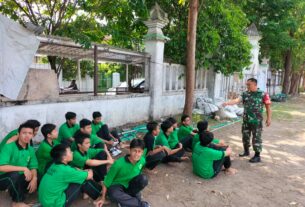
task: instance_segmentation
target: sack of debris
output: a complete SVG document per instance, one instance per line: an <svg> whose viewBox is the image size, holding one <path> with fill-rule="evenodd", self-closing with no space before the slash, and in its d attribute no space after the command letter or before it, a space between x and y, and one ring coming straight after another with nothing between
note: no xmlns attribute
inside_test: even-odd
<svg viewBox="0 0 305 207"><path fill-rule="evenodd" d="M212 99L203 97L199 97L198 99L197 97L196 104L196 108L202 111L202 114L209 115L217 111L218 111L219 108L215 105L213 103Z"/></svg>

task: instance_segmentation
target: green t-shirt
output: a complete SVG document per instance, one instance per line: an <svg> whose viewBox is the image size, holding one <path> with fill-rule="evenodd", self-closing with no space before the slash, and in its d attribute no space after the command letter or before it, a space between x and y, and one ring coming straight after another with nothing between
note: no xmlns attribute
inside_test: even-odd
<svg viewBox="0 0 305 207"><path fill-rule="evenodd" d="M168 139L162 130L161 130L159 134L156 138L155 141L155 145L159 145L168 147L170 150L171 148L169 144Z"/></svg>
<svg viewBox="0 0 305 207"><path fill-rule="evenodd" d="M96 134L100 129L103 125L103 122L101 122L97 124L96 124L92 121L91 125L92 129L92 134L96 135Z"/></svg>
<svg viewBox="0 0 305 207"><path fill-rule="evenodd" d="M168 142L168 143L171 149L174 149L177 145L179 143L178 134L178 130L176 129L169 135Z"/></svg>
<svg viewBox="0 0 305 207"><path fill-rule="evenodd" d="M191 135L189 134L193 131L193 127L191 126L190 126L181 125L178 131L178 137L180 142L181 140L189 135Z"/></svg>
<svg viewBox="0 0 305 207"><path fill-rule="evenodd" d="M213 177L215 172L214 173L213 165L214 161L219 160L223 158L225 154L225 152L218 150L213 149L208 147L204 147L199 144L201 143L196 143L195 148L194 147L192 156L193 172L194 174L205 179L209 179Z"/></svg>
<svg viewBox="0 0 305 207"><path fill-rule="evenodd" d="M104 143L103 140L96 135L95 134L91 134L90 137L90 146L93 147L94 147L94 145L101 143L103 143L102 149L104 147ZM71 146L71 150L74 151L77 149L76 143L74 141Z"/></svg>
<svg viewBox="0 0 305 207"><path fill-rule="evenodd" d="M38 162L35 154L35 150L28 144L26 148L22 148L19 144L18 141L16 141L5 145L0 153L0 165L9 165L22 167L26 167L31 170L32 169L37 169L38 167ZM1 175L5 172L0 172ZM19 172L22 173L24 172Z"/></svg>
<svg viewBox="0 0 305 207"><path fill-rule="evenodd" d="M73 159L71 163L69 163L71 166L76 167L82 169L85 167L86 163L87 160L92 159L99 153L104 150L100 149L95 149L89 148L87 152L83 154L83 153L78 150L75 150L73 154Z"/></svg>
<svg viewBox="0 0 305 207"><path fill-rule="evenodd" d="M199 136L199 134L195 134L197 135L194 135L192 143L192 147L194 150L195 145L200 141ZM215 137L212 141L212 143L217 144L219 144L220 140L219 139L215 139Z"/></svg>
<svg viewBox="0 0 305 207"><path fill-rule="evenodd" d="M45 169L48 163L52 161L52 159L50 153L52 149L55 145L59 144L58 140L54 140L52 145L51 146L47 140L43 140L40 144L39 147L36 152L36 156L38 161L38 172L41 177L45 172Z"/></svg>
<svg viewBox="0 0 305 207"><path fill-rule="evenodd" d="M108 188L113 185L118 184L122 185L126 188L128 188L130 180L137 176L141 173L142 169L145 165L145 157L141 156L140 160L135 164L133 164L129 161L128 156L127 154L125 157L122 157L115 161L111 167L104 180L104 185Z"/></svg>
<svg viewBox="0 0 305 207"><path fill-rule="evenodd" d="M65 191L71 183L82 184L86 179L88 175L87 171L78 170L68 165L62 164L52 164L47 171L43 177L40 183L38 191L39 197L39 201L43 207L62 207L65 205L66 197Z"/></svg>
<svg viewBox="0 0 305 207"><path fill-rule="evenodd" d="M75 126L69 127L67 123L65 123L60 126L58 135L58 139L61 143L64 139L67 139L73 137L77 130L81 129L80 128L78 124L73 125Z"/></svg>
<svg viewBox="0 0 305 207"><path fill-rule="evenodd" d="M16 129L12 131L4 137L0 144L0 153L2 149L9 139L14 136L18 135L18 129Z"/></svg>

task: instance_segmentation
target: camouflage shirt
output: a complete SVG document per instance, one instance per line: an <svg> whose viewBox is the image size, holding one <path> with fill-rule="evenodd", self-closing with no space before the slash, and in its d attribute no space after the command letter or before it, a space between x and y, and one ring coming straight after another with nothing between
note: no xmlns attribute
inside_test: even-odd
<svg viewBox="0 0 305 207"><path fill-rule="evenodd" d="M244 106L243 122L246 123L252 124L256 124L258 125L263 119L263 106L268 104L272 104L268 94L260 90L255 91L257 92L253 92L247 91L242 93L241 98L242 102Z"/></svg>

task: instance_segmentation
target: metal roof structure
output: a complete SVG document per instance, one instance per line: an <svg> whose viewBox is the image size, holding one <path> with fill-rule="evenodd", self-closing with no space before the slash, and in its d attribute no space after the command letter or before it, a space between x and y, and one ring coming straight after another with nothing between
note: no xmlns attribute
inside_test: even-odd
<svg viewBox="0 0 305 207"><path fill-rule="evenodd" d="M89 48L85 48L81 45L75 42L71 39L65 37L53 36L38 36L40 43L37 54L51 56L55 56L73 59L76 60L80 60L89 59L94 60L95 56L94 55L95 45L97 49L97 62L110 62L115 63L130 64L134 65L139 64L144 64L146 60L151 57L148 53L140 52L119 48L113 47L108 45L91 43L93 44Z"/></svg>

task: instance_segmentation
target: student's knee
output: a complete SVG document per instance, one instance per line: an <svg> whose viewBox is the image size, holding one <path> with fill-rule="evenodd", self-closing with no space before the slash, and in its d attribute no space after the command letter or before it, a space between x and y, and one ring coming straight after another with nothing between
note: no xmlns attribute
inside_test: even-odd
<svg viewBox="0 0 305 207"><path fill-rule="evenodd" d="M9 175L9 179L10 179L12 183L14 183L18 180L23 179L25 180L25 178L24 174L20 174L19 172L10 172Z"/></svg>
<svg viewBox="0 0 305 207"><path fill-rule="evenodd" d="M100 160L106 160L107 159L107 155L105 151L102 151L96 155L96 158Z"/></svg>
<svg viewBox="0 0 305 207"><path fill-rule="evenodd" d="M142 174L138 176L138 181L139 185L143 188L147 186L148 184L148 177L146 175Z"/></svg>
<svg viewBox="0 0 305 207"><path fill-rule="evenodd" d="M121 198L123 192L124 193L125 193L122 186L116 185L112 186L111 185L108 189L107 193L109 197L112 201L116 201Z"/></svg>

